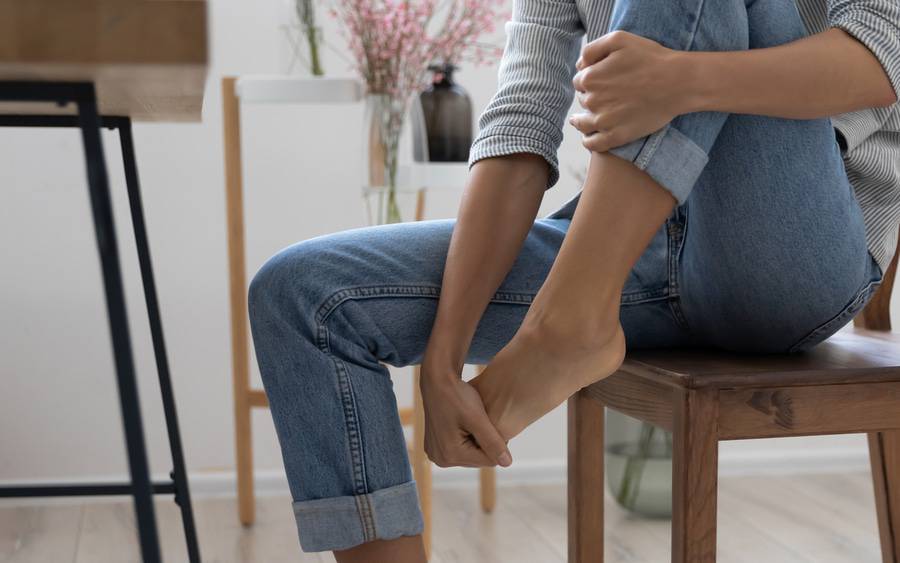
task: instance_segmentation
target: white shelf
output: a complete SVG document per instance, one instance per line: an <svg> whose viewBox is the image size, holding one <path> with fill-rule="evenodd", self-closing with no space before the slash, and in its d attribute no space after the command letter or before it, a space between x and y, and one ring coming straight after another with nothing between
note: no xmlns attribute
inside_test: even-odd
<svg viewBox="0 0 900 563"><path fill-rule="evenodd" d="M283 75L245 75L238 78L235 85L235 93L242 103L261 104L271 103L290 104L327 105L358 103L365 97L365 88L361 82L353 78L310 77ZM468 165L464 163L439 163L417 162L401 164L398 173L398 189L402 191L414 191L424 187L428 189L463 189L468 175Z"/></svg>
<svg viewBox="0 0 900 563"><path fill-rule="evenodd" d="M282 75L244 75L236 81L235 93L243 103L284 103L307 104L336 104L357 103L363 99L365 91L361 81L351 78L310 77Z"/></svg>

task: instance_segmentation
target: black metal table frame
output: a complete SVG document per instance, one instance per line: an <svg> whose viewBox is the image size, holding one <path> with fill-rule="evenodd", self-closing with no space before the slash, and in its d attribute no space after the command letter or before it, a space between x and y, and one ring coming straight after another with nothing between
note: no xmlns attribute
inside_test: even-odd
<svg viewBox="0 0 900 563"><path fill-rule="evenodd" d="M130 117L99 116L94 85L88 82L34 82L0 81L0 101L35 102L52 102L62 106L75 103L78 115L0 115L0 127L72 127L80 129L85 156L92 214L102 271L118 387L118 391L130 472L130 482L110 483L2 486L0 497L29 497L95 495L133 495L142 556L145 563L159 563L161 558L153 500L153 494L172 494L181 511L189 561L199 563L200 558L174 398L140 193ZM138 395L109 184L100 132L102 128L117 129L119 134L132 221L173 464L170 481L151 482Z"/></svg>

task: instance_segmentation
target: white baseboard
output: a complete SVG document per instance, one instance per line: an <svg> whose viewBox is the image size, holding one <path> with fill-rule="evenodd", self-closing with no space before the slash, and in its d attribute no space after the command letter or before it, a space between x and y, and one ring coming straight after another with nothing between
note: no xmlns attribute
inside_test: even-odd
<svg viewBox="0 0 900 563"><path fill-rule="evenodd" d="M721 476L776 475L861 472L869 470L868 452L865 448L820 449L800 450L787 453L775 451L769 452L760 451L730 452L720 458L719 471ZM566 477L566 463L564 459L516 462L512 467L498 469L498 486L508 486L530 484L564 484ZM211 473L195 472L190 475L192 494L199 496L233 495L235 488L235 476L233 472L221 472ZM465 468L442 468L434 467L433 482L435 488L475 487L479 484L477 470ZM279 470L256 471L255 480L257 494L281 494L287 491L287 483L284 473Z"/></svg>
<svg viewBox="0 0 900 563"><path fill-rule="evenodd" d="M862 472L869 470L868 454L866 448L800 449L788 452L751 450L747 451L732 451L720 457L719 471L721 476L771 475ZM566 477L566 463L564 459L516 462L512 467L498 469L498 485L505 486L528 484L564 484ZM192 497L234 496L236 488L236 474L232 471L194 471L189 474ZM478 483L478 471L466 468L440 468L434 467L433 480L435 488L477 487ZM283 470L256 470L254 478L256 494L263 496L268 495L284 494L289 490ZM122 480L120 476L112 479L107 478L87 479L87 481ZM15 485L16 481L0 481L0 484ZM158 479L164 479L168 476L160 475Z"/></svg>

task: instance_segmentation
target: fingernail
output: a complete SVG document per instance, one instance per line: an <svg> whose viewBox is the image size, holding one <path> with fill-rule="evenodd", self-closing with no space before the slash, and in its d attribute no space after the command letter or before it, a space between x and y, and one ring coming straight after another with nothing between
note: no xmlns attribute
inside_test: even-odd
<svg viewBox="0 0 900 563"><path fill-rule="evenodd" d="M508 452L504 452L504 453L500 455L499 460L498 460L501 466L506 467L512 464L512 458Z"/></svg>

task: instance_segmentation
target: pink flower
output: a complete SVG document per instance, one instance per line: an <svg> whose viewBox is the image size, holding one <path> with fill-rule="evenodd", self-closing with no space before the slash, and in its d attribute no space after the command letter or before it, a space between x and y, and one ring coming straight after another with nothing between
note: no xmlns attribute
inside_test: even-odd
<svg viewBox="0 0 900 563"><path fill-rule="evenodd" d="M499 53L500 49L477 43L477 39L483 34L492 31L498 18L503 0L444 0L440 4L435 0L336 0L331 13L340 22L357 70L366 83L369 93L387 95L396 102L398 109L404 109L410 98L426 84L425 76L428 65L437 62L459 63L467 60L479 65Z"/></svg>

